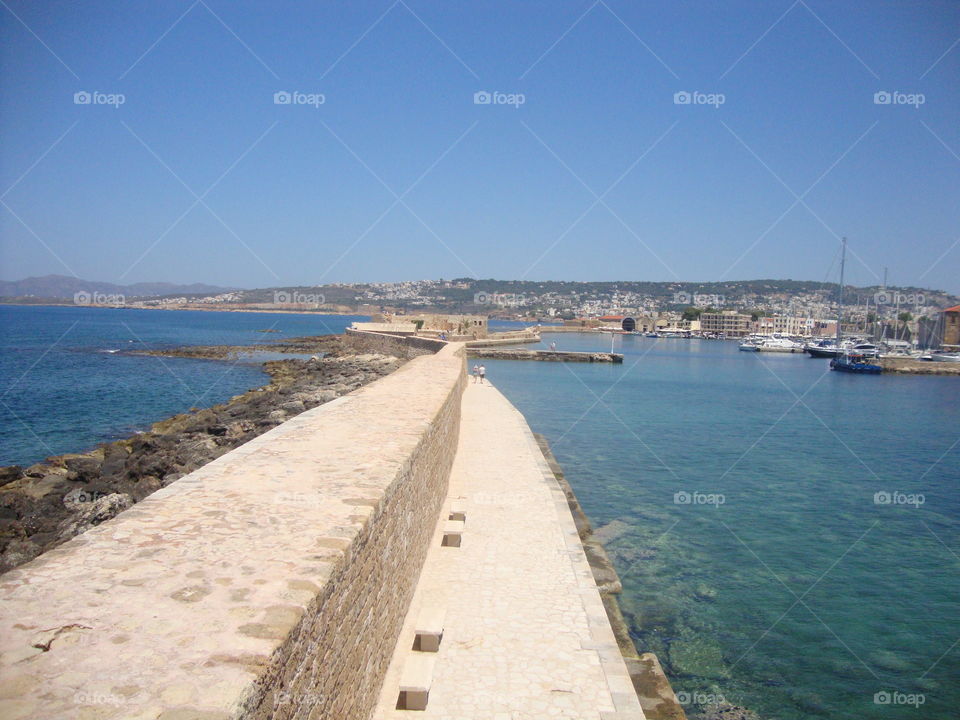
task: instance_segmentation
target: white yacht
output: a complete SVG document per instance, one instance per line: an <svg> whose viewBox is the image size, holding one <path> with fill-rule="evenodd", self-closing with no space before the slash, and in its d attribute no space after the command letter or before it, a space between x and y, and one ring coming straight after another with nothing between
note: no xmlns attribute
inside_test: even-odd
<svg viewBox="0 0 960 720"><path fill-rule="evenodd" d="M763 352L800 353L804 353L804 345L785 337L773 336L762 341L757 348L758 351Z"/></svg>
<svg viewBox="0 0 960 720"><path fill-rule="evenodd" d="M880 352L880 348L875 344L867 342L855 343L850 350L853 352L860 354L866 357L877 357Z"/></svg>

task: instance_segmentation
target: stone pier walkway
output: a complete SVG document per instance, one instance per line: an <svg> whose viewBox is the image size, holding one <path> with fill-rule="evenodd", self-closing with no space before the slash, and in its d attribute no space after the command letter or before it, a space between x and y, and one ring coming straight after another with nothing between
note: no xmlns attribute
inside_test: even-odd
<svg viewBox="0 0 960 720"><path fill-rule="evenodd" d="M494 386L469 383L463 398L461 435L451 477L450 498L442 514L384 685L375 717L379 719L498 720L541 720L545 718L581 718L595 720L640 720L644 717L613 635L566 502L523 417ZM396 709L402 675L431 684L425 711ZM443 637L436 654L413 651L415 630L436 623L442 616ZM460 548L440 546L451 503L465 514ZM413 670L429 654L432 670Z"/></svg>

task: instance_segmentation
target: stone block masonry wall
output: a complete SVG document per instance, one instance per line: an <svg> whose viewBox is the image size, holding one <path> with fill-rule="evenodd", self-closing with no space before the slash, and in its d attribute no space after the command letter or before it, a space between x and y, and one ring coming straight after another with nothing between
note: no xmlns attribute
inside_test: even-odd
<svg viewBox="0 0 960 720"><path fill-rule="evenodd" d="M347 329L343 341L350 347L358 351L383 353L409 359L423 355L436 353L448 343L443 341L429 338L409 336L401 336L367 331Z"/></svg>
<svg viewBox="0 0 960 720"><path fill-rule="evenodd" d="M161 490L123 514L0 578L0 718L145 718L165 720L252 718L364 719L372 711L444 498L459 432L460 402L465 377L462 347L451 344L433 356L417 358L389 376L344 397L304 413Z"/></svg>

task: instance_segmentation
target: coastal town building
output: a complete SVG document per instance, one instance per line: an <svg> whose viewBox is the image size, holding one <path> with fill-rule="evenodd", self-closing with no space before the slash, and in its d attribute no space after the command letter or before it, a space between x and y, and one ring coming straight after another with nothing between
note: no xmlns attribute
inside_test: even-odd
<svg viewBox="0 0 960 720"><path fill-rule="evenodd" d="M921 317L916 320L916 335L919 346L923 348L944 348L950 350L960 348L960 304L943 310L931 317Z"/></svg>
<svg viewBox="0 0 960 720"><path fill-rule="evenodd" d="M748 335L754 332L754 323L750 315L741 314L734 311L725 311L716 313L700 313L700 330L705 333L723 334L729 337L740 337Z"/></svg>
<svg viewBox="0 0 960 720"><path fill-rule="evenodd" d="M960 346L960 304L946 309L942 312L943 320L943 335L942 344L946 346Z"/></svg>
<svg viewBox="0 0 960 720"><path fill-rule="evenodd" d="M574 318L576 319L564 320L563 325L570 328L582 328L587 329L599 327L602 324L598 318Z"/></svg>
<svg viewBox="0 0 960 720"><path fill-rule="evenodd" d="M595 324L584 325L585 327L618 326L624 331L645 333L668 327L672 324L665 318L660 318L650 315L606 315L598 318L585 320L586 324L595 319ZM685 329L690 329L689 322Z"/></svg>
<svg viewBox="0 0 960 720"><path fill-rule="evenodd" d="M835 333L835 322L820 320L810 317L778 316L758 318L756 326L756 334L781 334L795 336L825 336Z"/></svg>

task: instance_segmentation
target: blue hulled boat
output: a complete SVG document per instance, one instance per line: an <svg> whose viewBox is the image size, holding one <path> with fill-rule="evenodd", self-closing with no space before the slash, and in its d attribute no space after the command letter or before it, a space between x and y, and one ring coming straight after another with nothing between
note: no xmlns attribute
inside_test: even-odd
<svg viewBox="0 0 960 720"><path fill-rule="evenodd" d="M883 371L880 365L867 362L864 350L856 350L844 349L841 341L842 333L844 276L847 239L843 236L840 270L839 296L838 307L838 315L834 347L838 353L830 362L830 370L859 374L879 374ZM875 349L874 345L866 344L861 347Z"/></svg>
<svg viewBox="0 0 960 720"><path fill-rule="evenodd" d="M857 353L846 353L830 360L830 366L832 370L844 372L864 374L880 374L882 371L882 366L867 362L864 355Z"/></svg>

